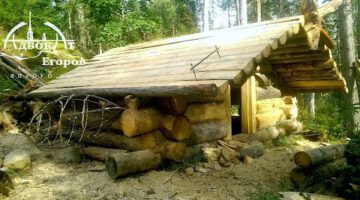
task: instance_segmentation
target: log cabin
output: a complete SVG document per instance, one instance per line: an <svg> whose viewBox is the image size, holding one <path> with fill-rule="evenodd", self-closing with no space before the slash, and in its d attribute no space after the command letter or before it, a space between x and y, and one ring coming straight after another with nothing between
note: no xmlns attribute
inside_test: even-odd
<svg viewBox="0 0 360 200"><path fill-rule="evenodd" d="M131 97L128 101L128 109L123 112L120 118L113 123L113 128L121 130L126 137L135 138L158 129L169 139L177 141L184 141L188 144L196 144L223 138L231 140L233 133L257 133L260 137L273 138L284 132L297 131L293 124L297 114L296 100L293 96L298 92L310 92L333 90L347 91L346 82L339 70L331 52L334 44L326 31L321 28L321 20L315 6L305 6L303 15L250 24L231 28L136 44L112 49L91 59L85 66L81 66L59 77L29 94L31 97L54 98L64 95L79 94L118 98ZM172 110L171 114L160 112L153 108L139 108L133 97L154 98L171 103L163 106ZM239 107L238 119L233 121L231 109L234 105ZM242 127L235 132L235 123L239 123ZM301 126L296 122L295 126Z"/></svg>

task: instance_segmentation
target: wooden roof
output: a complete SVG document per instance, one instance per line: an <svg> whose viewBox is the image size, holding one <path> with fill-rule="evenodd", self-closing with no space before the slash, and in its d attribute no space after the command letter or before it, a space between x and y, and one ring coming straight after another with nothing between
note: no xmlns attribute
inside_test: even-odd
<svg viewBox="0 0 360 200"><path fill-rule="evenodd" d="M338 70L328 47L332 47L332 41L328 38L326 33L322 32L317 50L311 50L313 44L304 27L304 16L298 16L283 19L269 21L226 29L143 43L113 49L95 57L84 66L79 67L70 72L63 75L37 90L31 92L31 96L54 96L76 94L114 95L121 96L130 94L142 96L198 95L216 95L220 87L229 83L233 85L239 85L250 75L254 73L260 64L260 69L267 69L266 73L274 73L285 87L297 90L317 90L338 89L345 90L346 86L345 82ZM196 66L194 70L191 70L191 66Z"/></svg>

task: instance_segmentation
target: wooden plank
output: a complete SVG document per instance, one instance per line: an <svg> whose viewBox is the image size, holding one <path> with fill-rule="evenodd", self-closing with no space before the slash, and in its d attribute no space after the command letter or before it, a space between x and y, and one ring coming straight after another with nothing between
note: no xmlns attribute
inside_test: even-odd
<svg viewBox="0 0 360 200"><path fill-rule="evenodd" d="M297 88L307 89L318 88L340 88L345 86L345 84L343 80L330 81L328 80L318 80L314 81L300 81L288 82L286 83L288 87Z"/></svg>
<svg viewBox="0 0 360 200"><path fill-rule="evenodd" d="M158 70L168 70L174 71L174 73L178 70L182 71L186 70L190 71L191 64L195 64L201 60L202 58L191 60L182 60L182 59L170 61L170 60L163 64L159 64L158 62L140 63L136 63L131 65L117 65L89 70L83 70L79 69L75 71L70 72L63 76L58 77L60 78L65 77L76 77L96 75L105 74L124 73L131 72L139 72L146 73L147 71ZM244 54L240 55L235 52L231 55L226 55L222 56L221 59L215 56L206 60L195 68L199 70L206 69L225 69L242 69L242 65L245 65L253 59L253 57L259 55L259 52L255 52L250 54ZM234 65L230 64L235 61ZM224 66L221 65L224 64Z"/></svg>
<svg viewBox="0 0 360 200"><path fill-rule="evenodd" d="M241 86L241 105L242 133L255 133L256 131L256 83L255 78L256 77L252 76Z"/></svg>
<svg viewBox="0 0 360 200"><path fill-rule="evenodd" d="M224 84L228 84L226 80L219 80L215 81L190 81L168 82L164 82L149 84L139 84L117 85L102 85L90 87L59 88L57 89L45 89L41 88L32 92L28 94L28 96L37 97L51 97L63 95L80 94L86 95L91 94L105 96L124 96L132 94L138 96L156 96L160 97L179 96L216 96L220 89Z"/></svg>
<svg viewBox="0 0 360 200"><path fill-rule="evenodd" d="M46 85L42 88L61 87L68 87L93 86L107 84L115 84L119 85L123 84L126 85L129 83L135 84L146 83L150 84L158 82L194 81L211 80L231 80L238 79L237 76L241 76L241 72L238 70L231 70L227 71L219 70L221 71L201 72L196 72L197 79L192 73L188 72L185 74L174 74L167 76L167 74L163 72L160 76L140 77L142 76L126 77L121 77L121 74L114 74L113 76L85 77L78 79L72 79L72 81L66 80L68 81L58 81L54 83Z"/></svg>

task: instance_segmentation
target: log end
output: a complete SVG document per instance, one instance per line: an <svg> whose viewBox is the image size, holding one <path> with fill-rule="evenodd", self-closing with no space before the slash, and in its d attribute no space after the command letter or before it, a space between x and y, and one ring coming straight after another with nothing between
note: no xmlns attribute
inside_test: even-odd
<svg viewBox="0 0 360 200"><path fill-rule="evenodd" d="M136 121L134 115L136 115L135 110L131 109L126 109L122 114L120 120L120 127L124 134L125 135L129 137L135 136L135 135L137 131L137 126Z"/></svg>
<svg viewBox="0 0 360 200"><path fill-rule="evenodd" d="M118 167L116 161L113 156L108 156L106 160L105 166L106 168L106 170L108 174L111 178L116 179L117 177L117 171Z"/></svg>
<svg viewBox="0 0 360 200"><path fill-rule="evenodd" d="M310 166L312 161L311 162L311 158L306 152L302 151L299 151L301 152L297 152L294 156L294 160L296 165L303 168L306 168Z"/></svg>

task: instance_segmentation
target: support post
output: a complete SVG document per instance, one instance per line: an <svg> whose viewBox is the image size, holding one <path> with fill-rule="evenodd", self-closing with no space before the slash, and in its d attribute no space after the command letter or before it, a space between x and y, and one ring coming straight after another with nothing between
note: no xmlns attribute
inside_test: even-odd
<svg viewBox="0 0 360 200"><path fill-rule="evenodd" d="M256 87L255 78L256 77L252 76L241 86L241 117L242 123L241 121L242 129L242 133L255 133L256 131Z"/></svg>
<svg viewBox="0 0 360 200"><path fill-rule="evenodd" d="M231 114L232 116L231 109L231 88L230 83L227 88L227 90L224 95L225 95L224 103L226 111L226 122L228 129L227 136L226 134L225 140L230 141L228 140L232 140L232 121Z"/></svg>

